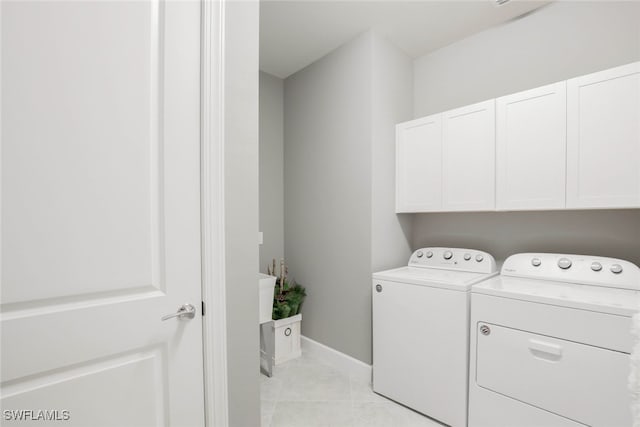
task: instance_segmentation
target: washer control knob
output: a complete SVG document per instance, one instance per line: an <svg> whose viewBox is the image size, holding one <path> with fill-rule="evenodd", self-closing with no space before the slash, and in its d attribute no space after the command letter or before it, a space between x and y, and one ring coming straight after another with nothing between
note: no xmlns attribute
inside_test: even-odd
<svg viewBox="0 0 640 427"><path fill-rule="evenodd" d="M427 259L428 258L432 258L433 254L433 252L432 251L428 251L426 254Z"/></svg>
<svg viewBox="0 0 640 427"><path fill-rule="evenodd" d="M622 266L619 264L614 264L610 266L610 271L615 274L620 274L623 270Z"/></svg>
<svg viewBox="0 0 640 427"><path fill-rule="evenodd" d="M464 256L464 260L469 261L471 258L471 254L467 253L465 253Z"/></svg>
<svg viewBox="0 0 640 427"><path fill-rule="evenodd" d="M602 264L598 262L593 262L591 265L591 269L596 272L601 271L602 269Z"/></svg>
<svg viewBox="0 0 640 427"><path fill-rule="evenodd" d="M531 260L531 264L535 267L539 267L541 264L541 260L538 258L534 258Z"/></svg>
<svg viewBox="0 0 640 427"><path fill-rule="evenodd" d="M482 262L484 260L484 256L481 254L477 254L475 258L476 262Z"/></svg>
<svg viewBox="0 0 640 427"><path fill-rule="evenodd" d="M422 251L418 251L417 254L416 254L418 258L422 258L424 254L423 253Z"/></svg>
<svg viewBox="0 0 640 427"><path fill-rule="evenodd" d="M562 258L558 260L558 267L565 270L570 268L572 265L572 263L570 259L566 258Z"/></svg>
<svg viewBox="0 0 640 427"><path fill-rule="evenodd" d="M453 257L453 253L450 251L448 250L444 252L443 257L446 260L448 260L452 258Z"/></svg>

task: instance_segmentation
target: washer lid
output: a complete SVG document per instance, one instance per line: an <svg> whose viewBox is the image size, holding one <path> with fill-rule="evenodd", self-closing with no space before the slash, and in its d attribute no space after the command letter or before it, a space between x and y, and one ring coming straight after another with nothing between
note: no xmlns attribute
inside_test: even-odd
<svg viewBox="0 0 640 427"><path fill-rule="evenodd" d="M501 275L473 286L472 292L482 294L560 306L626 316L631 316L640 310L640 291L574 283L568 283L517 277L512 277Z"/></svg>
<svg viewBox="0 0 640 427"><path fill-rule="evenodd" d="M497 274L498 273L475 273L463 271L455 271L442 269L418 267L403 267L395 269L379 272L373 274L374 280L381 280L419 285L449 289L460 291L466 291L470 289L472 285Z"/></svg>

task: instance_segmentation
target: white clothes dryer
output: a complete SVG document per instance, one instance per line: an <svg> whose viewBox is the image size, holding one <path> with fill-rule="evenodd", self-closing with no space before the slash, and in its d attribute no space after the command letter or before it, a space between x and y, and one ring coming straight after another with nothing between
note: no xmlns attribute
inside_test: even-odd
<svg viewBox="0 0 640 427"><path fill-rule="evenodd" d="M376 392L450 426L463 427L467 425L468 367L469 343L469 310L470 290L471 286L498 274L494 258L488 253L475 250L431 247L420 249L413 253L407 266L373 274L373 388Z"/></svg>
<svg viewBox="0 0 640 427"><path fill-rule="evenodd" d="M624 260L591 256L530 253L513 255L504 262L499 276L474 286L471 301L471 346L469 427L543 427L578 426L627 427L632 426L631 395L628 386L630 370L630 354L633 343L631 331L633 314L640 310L640 268Z"/></svg>

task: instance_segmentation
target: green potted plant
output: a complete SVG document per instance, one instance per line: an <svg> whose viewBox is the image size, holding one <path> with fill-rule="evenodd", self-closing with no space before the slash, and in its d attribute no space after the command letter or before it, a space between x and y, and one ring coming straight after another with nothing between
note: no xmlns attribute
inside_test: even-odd
<svg viewBox="0 0 640 427"><path fill-rule="evenodd" d="M274 258L271 266L268 267L268 274L278 277L275 284L272 316L273 320L274 346L274 362L276 365L300 356L301 355L300 338L302 316L300 312L303 303L306 296L306 291L304 287L298 284L294 280L287 278L288 271L283 258L280 262L280 274L276 276L276 262Z"/></svg>

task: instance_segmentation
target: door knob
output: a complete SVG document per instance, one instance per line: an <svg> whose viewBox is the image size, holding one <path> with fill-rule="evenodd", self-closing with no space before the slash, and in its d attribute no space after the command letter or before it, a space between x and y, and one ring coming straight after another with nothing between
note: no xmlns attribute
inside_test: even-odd
<svg viewBox="0 0 640 427"><path fill-rule="evenodd" d="M176 317L181 318L185 317L191 319L195 317L196 308L191 304L187 303L179 307L176 312L168 315L163 316L161 319L163 321Z"/></svg>

